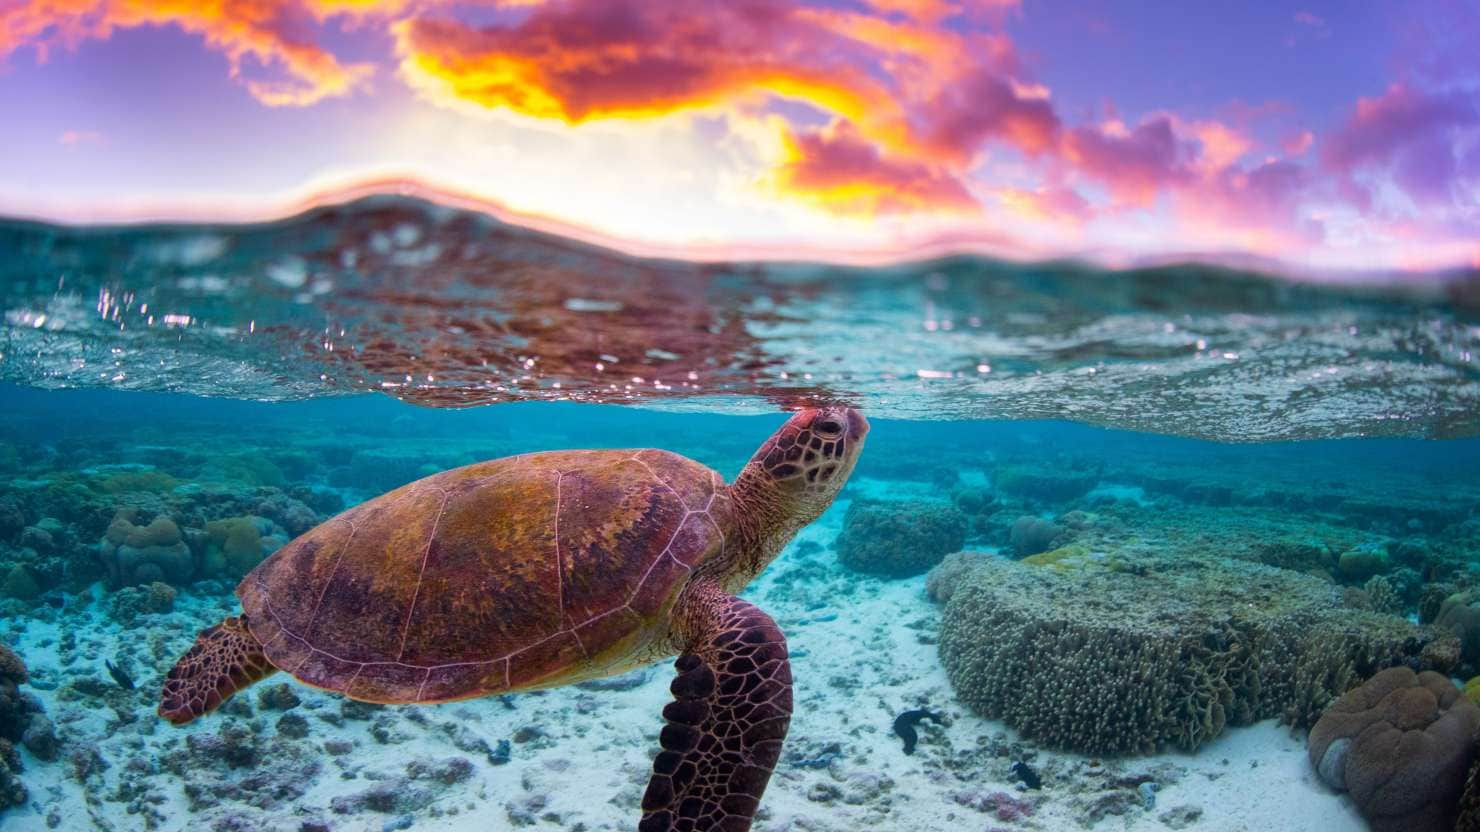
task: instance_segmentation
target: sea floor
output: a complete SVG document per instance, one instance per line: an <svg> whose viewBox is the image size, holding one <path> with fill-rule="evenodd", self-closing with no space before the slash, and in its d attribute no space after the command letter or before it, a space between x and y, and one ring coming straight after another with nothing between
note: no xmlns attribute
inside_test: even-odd
<svg viewBox="0 0 1480 832"><path fill-rule="evenodd" d="M199 629L234 611L233 597L199 584L181 592L172 612L149 616L127 629L111 619L97 600L38 618L18 617L0 623L0 636L23 656L33 671L32 686L69 745L59 763L25 762L31 802L0 817L4 830L262 830L266 832L549 829L626 830L634 827L672 677L667 664L589 686L427 707L361 705L275 676L235 699L221 712L177 730L153 715L159 677ZM958 705L934 647L940 611L924 594L925 577L879 581L845 572L831 551L849 502L843 499L803 533L746 594L773 615L788 635L793 657L796 707L786 751L763 802L757 830L1127 830L1359 830L1365 828L1349 802L1321 786L1306 760L1303 737L1272 721L1234 729L1196 752L1104 760L1043 750ZM921 706L945 715L944 726L922 722L919 748L907 756L891 727L897 713ZM130 655L139 686L127 692L110 681L103 660ZM1009 768L1022 760L1042 775L1042 789L1021 791ZM862 481L856 495L897 488L896 482Z"/></svg>

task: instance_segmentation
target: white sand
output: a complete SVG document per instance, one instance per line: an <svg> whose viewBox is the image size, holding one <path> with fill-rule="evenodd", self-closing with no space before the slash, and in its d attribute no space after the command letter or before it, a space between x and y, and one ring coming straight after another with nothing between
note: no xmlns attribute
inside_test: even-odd
<svg viewBox="0 0 1480 832"><path fill-rule="evenodd" d="M793 647L797 705L785 757L765 798L758 831L1077 829L1085 807L1106 792L1094 787L1112 777L1154 772L1161 785L1151 811L1137 805L1097 823L1096 830L1159 830L1176 828L1161 819L1179 807L1197 807L1201 814L1184 828L1199 830L1364 830L1349 802L1319 786L1305 759L1303 740L1273 722L1233 730L1195 755L1172 754L1097 763L1080 756L1037 751L1031 764L1044 776L1041 792L1017 793L1008 769L1020 749L1002 724L980 719L956 703L933 644L940 612L923 595L924 578L876 582L842 574L829 551L814 553L809 567L793 547L747 593L777 618ZM148 761L163 755L160 743L194 732L211 735L236 717L212 717L177 731L141 709L137 722L115 725L112 711L98 705L56 702L55 691L38 691L65 740L96 746L111 765L99 784L86 790L67 776L68 764L26 760L33 806L0 815L5 832L41 832L50 811L59 814L62 830L134 830L147 825L111 799L122 782L142 783L169 830L202 830L235 815L251 829L298 832L304 819L326 820L336 832L381 831L394 814L334 815L329 801L402 774L411 760L465 757L475 763L471 778L450 787L421 783L438 794L433 804L414 813L412 830L634 829L671 675L667 665L649 670L642 685L622 692L566 689L511 699L512 710L498 699L378 712L394 742L384 745L371 735L372 721L348 721L338 728L314 717L339 711L339 698L297 686L314 748L329 739L352 739L356 749L341 757L322 756L323 769L302 798L263 811L232 800L192 815L180 780L172 774L130 772L130 755ZM129 651L141 668L140 687L152 688L165 666L152 667L145 634L109 623L100 615L78 633L82 664L102 669L102 658ZM513 746L512 762L501 767L453 746L441 724L464 726L493 745L522 728L537 727L544 735ZM1040 804L1031 819L1008 822L955 801L952 796L971 790L1034 797ZM62 681L54 643L60 628L31 622L16 646L43 680ZM895 714L918 706L945 713L950 724L942 728L922 722L920 747L907 757L891 728ZM190 602L172 614L171 650L187 643L186 633L223 613L225 604ZM846 505L841 503L799 538L828 546L837 534ZM831 743L841 752L829 767L803 767L798 760L821 755ZM262 735L271 738L279 713L257 710Z"/></svg>

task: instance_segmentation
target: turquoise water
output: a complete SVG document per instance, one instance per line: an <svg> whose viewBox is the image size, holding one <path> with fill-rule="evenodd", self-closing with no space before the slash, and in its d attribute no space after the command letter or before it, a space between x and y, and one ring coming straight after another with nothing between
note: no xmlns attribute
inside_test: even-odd
<svg viewBox="0 0 1480 832"><path fill-rule="evenodd" d="M181 729L155 716L163 677L201 630L236 612L235 582L280 547L343 511L427 475L481 461L542 450L660 447L734 478L795 408L839 403L859 407L873 424L856 469L839 495L741 595L771 616L789 641L796 710L754 828L771 829L1355 829L1385 810L1326 786L1306 755L1306 732L1338 697L1389 666L1437 671L1461 684L1480 671L1480 635L1467 618L1480 550L1480 320L1463 277L1432 278L1401 287L1307 284L1194 265L1109 273L1071 264L1010 265L962 258L868 271L801 264L687 264L638 260L422 203L382 198L258 227L63 228L21 223L0 225L0 280L6 287L0 369L0 638L29 670L0 669L0 825L7 829L631 829L637 824L673 675L667 662L574 686L437 705L370 705L273 675ZM906 755L895 719L923 708L916 749ZM1431 801L1452 815L1460 787L1437 775Z"/></svg>

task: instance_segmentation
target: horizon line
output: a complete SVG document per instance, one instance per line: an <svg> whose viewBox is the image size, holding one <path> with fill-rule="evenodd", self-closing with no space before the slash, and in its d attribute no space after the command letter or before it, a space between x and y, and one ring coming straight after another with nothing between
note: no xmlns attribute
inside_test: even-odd
<svg viewBox="0 0 1480 832"><path fill-rule="evenodd" d="M939 232L894 246L866 248L802 244L778 241L665 243L624 237L546 215L513 209L499 200L413 175L389 173L307 184L280 198L133 199L116 208L70 203L22 207L0 194L0 219L75 228L180 225L251 225L287 221L317 210L381 196L415 198L440 206L484 214L502 223L643 259L662 259L701 264L728 263L764 263L856 267L894 267L967 256L1026 266L1059 263L1118 272L1181 266L1204 266L1305 282L1379 284L1393 282L1439 284L1480 276L1480 270L1465 262L1427 268L1380 267L1367 269L1314 266L1250 252L1189 251L1139 255L1091 249L1055 252L978 232Z"/></svg>

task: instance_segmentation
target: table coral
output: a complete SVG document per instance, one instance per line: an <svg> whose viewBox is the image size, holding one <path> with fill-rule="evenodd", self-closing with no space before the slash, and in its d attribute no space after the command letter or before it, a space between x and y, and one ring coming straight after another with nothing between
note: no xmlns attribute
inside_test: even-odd
<svg viewBox="0 0 1480 832"><path fill-rule="evenodd" d="M955 589L945 593L936 581L935 595L947 595L938 649L953 685L964 704L1048 744L1085 753L1140 753L1174 747L1193 751L1229 726L1276 716L1297 726L1309 725L1330 702L1374 671L1397 663L1434 661L1424 647L1445 637L1393 617L1343 608L1329 584L1315 578L1255 564L1206 559L1145 557L1128 569L1121 554L1110 568L1087 558L1064 570L967 553L951 559L949 570L957 575Z"/></svg>

